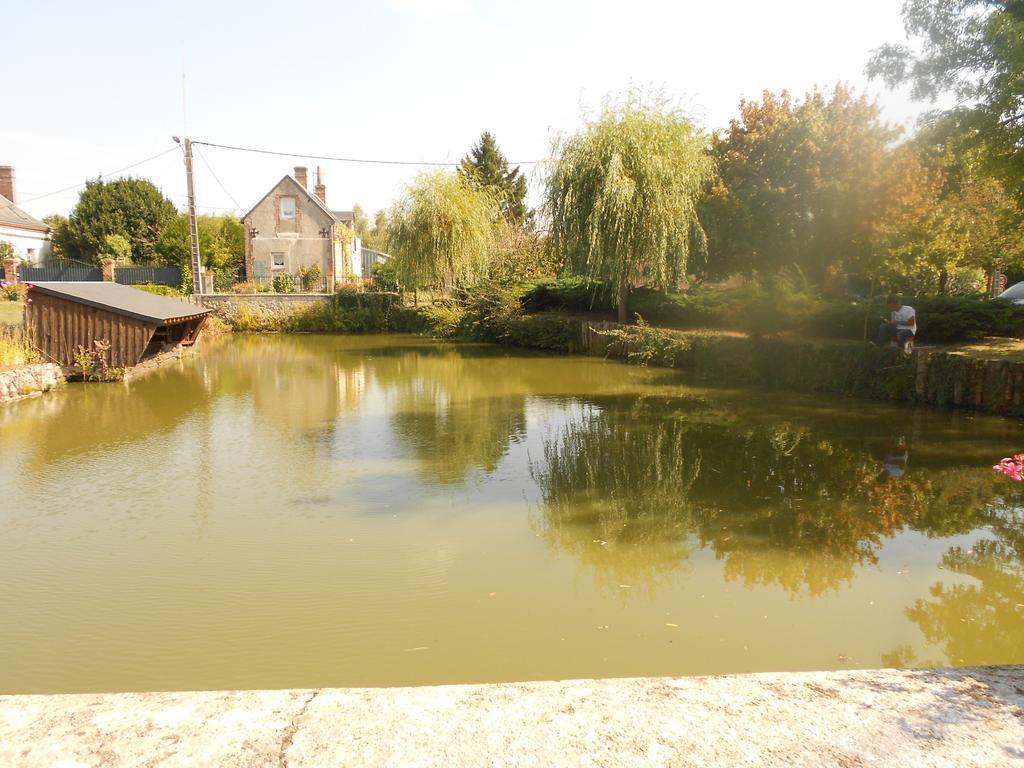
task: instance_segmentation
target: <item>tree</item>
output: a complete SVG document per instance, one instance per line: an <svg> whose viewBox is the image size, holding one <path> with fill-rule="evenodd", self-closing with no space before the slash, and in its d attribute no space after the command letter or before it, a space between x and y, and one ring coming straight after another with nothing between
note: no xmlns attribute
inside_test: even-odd
<svg viewBox="0 0 1024 768"><path fill-rule="evenodd" d="M494 243L494 228L501 214L491 196L474 188L460 174L439 171L420 173L388 215L388 242L401 283L407 287L436 286L449 293L454 287L471 285L486 276Z"/></svg>
<svg viewBox="0 0 1024 768"><path fill-rule="evenodd" d="M883 79L890 88L910 83L914 99L934 102L941 95L950 93L958 105L944 113L957 122L963 133L975 132L978 142L987 144L986 164L1020 202L1024 203L1024 29L1024 3L1020 0L904 0L902 14L907 35L920 40L919 53L904 44L887 44L875 50L867 68L869 76Z"/></svg>
<svg viewBox="0 0 1024 768"><path fill-rule="evenodd" d="M245 238L244 226L238 219L230 215L218 216L201 215L197 219L201 257L204 267L215 273L215 285L218 290L228 289L244 264ZM166 264L180 266L184 270L191 270L191 249L188 216L180 213L165 229L155 247L159 259Z"/></svg>
<svg viewBox="0 0 1024 768"><path fill-rule="evenodd" d="M830 93L814 91L799 102L784 91L779 95L764 91L761 101L740 102L740 118L732 120L728 129L713 136L712 148L720 174L707 203L709 234L708 272L721 275L734 272L771 274L794 264L810 279L823 286L831 275L862 268L871 261L877 217L896 180L889 145L899 132L880 122L878 105L838 84Z"/></svg>
<svg viewBox="0 0 1024 768"><path fill-rule="evenodd" d="M131 246L127 238L117 234L107 235L104 239L104 243L100 251L100 257L104 260L110 259L123 264L131 262Z"/></svg>
<svg viewBox="0 0 1024 768"><path fill-rule="evenodd" d="M368 236L367 245L373 250L381 251L387 249L388 245L388 214L386 210L382 209L377 211L374 218L373 226Z"/></svg>
<svg viewBox="0 0 1024 768"><path fill-rule="evenodd" d="M70 216L66 227L58 231L58 247L66 256L86 261L97 262L107 235L121 235L129 241L133 259L144 260L154 257L156 244L164 229L178 215L174 205L148 179L124 178L108 182L101 180L87 182Z"/></svg>
<svg viewBox="0 0 1024 768"><path fill-rule="evenodd" d="M660 97L648 99L631 92L619 103L608 102L601 114L578 134L556 141L552 151L556 158L546 183L545 208L551 222L550 243L556 254L564 258L568 270L580 275L611 280L618 288L618 320L627 322L630 287L646 284L664 288L677 286L683 279L691 252L704 248L704 233L697 216L697 200L715 168L706 150L704 135L683 112Z"/></svg>
<svg viewBox="0 0 1024 768"><path fill-rule="evenodd" d="M1019 267L1024 261L1024 212L999 181L987 173L984 146L973 145L958 133L960 127L955 119L942 119L920 132L913 142L900 150L918 157L921 167L917 173L905 175L908 181L916 178L919 182L901 202L915 201L899 210L888 209L882 217L880 241L892 282L905 281L905 287L916 292L979 292L992 271Z"/></svg>
<svg viewBox="0 0 1024 768"><path fill-rule="evenodd" d="M505 219L513 226L522 226L532 220L532 213L526 206L527 182L519 167L510 169L508 161L498 147L494 138L489 132L483 132L479 141L461 161L458 171L465 179L478 189L490 192L495 197Z"/></svg>
<svg viewBox="0 0 1024 768"><path fill-rule="evenodd" d="M355 237L359 238L365 245L371 236L371 232L370 223L368 217L360 204L356 203L353 207L354 225Z"/></svg>
<svg viewBox="0 0 1024 768"><path fill-rule="evenodd" d="M61 258L65 256L61 246L62 242L66 239L64 234L68 226L69 222L68 218L60 214L52 214L43 218L43 222L51 228L51 253L54 258Z"/></svg>

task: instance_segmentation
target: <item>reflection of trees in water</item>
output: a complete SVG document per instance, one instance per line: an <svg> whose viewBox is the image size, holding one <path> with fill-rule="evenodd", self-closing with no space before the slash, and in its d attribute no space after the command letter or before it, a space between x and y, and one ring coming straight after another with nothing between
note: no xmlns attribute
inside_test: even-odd
<svg viewBox="0 0 1024 768"><path fill-rule="evenodd" d="M545 443L543 460L530 469L544 496L544 511L540 524L549 541L579 556L585 563L597 565L602 576L606 568L615 581L651 580L660 573L675 571L689 554L688 531L692 528L694 515L690 499L691 489L701 470L701 451L688 443L685 422L675 420L655 422L636 417L635 409L623 408L604 410L587 406L581 420L568 423L556 438Z"/></svg>
<svg viewBox="0 0 1024 768"><path fill-rule="evenodd" d="M912 664L972 664L1019 663L1024 653L1024 509L1019 492L1014 497L986 506L979 521L993 535L976 542L968 550L958 546L949 549L943 558L943 567L950 572L969 579L968 583L935 582L929 590L930 598L917 600L906 611L906 615L918 626L927 642L945 653L945 659L918 659L912 649L902 646L881 658L887 666L906 666Z"/></svg>
<svg viewBox="0 0 1024 768"><path fill-rule="evenodd" d="M883 540L907 526L938 536L973 530L997 480L988 471L929 472L884 482L879 479L880 457L814 435L812 431L786 423L746 425L747 421L703 405L641 398L630 403L601 402L546 443L543 460L532 469L545 501L540 524L548 539L589 563L614 570L627 566L651 574L674 567L686 554L689 535L723 559L726 576L751 584L779 584L786 589L819 593L851 580L857 566L874 563ZM602 553L594 550L594 540L607 541ZM631 545L636 551L628 556L622 551Z"/></svg>
<svg viewBox="0 0 1024 768"><path fill-rule="evenodd" d="M522 438L526 432L525 397L514 359L496 356L481 359L456 348L411 346L389 357L386 364L374 363L374 378L397 403L392 410L395 430L417 459L422 470L430 479L447 484L461 483L471 468L492 472L506 453L511 442Z"/></svg>

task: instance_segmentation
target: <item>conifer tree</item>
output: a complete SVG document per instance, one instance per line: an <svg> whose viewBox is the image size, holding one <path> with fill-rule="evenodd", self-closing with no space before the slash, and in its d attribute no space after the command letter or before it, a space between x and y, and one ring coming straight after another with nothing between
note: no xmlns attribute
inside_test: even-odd
<svg viewBox="0 0 1024 768"><path fill-rule="evenodd" d="M504 217L511 225L520 226L529 224L532 219L532 212L526 206L527 182L519 167L510 168L507 159L498 147L492 134L484 131L479 141L460 162L459 171L460 175L476 188L488 192L493 195Z"/></svg>

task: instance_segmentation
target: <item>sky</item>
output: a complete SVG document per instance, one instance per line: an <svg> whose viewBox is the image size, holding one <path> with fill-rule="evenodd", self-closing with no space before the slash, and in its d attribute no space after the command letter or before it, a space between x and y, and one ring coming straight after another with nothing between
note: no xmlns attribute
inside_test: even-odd
<svg viewBox="0 0 1024 768"><path fill-rule="evenodd" d="M728 125L741 98L758 99L764 90L802 92L843 80L879 99L885 120L911 128L924 106L865 78L864 69L872 48L904 39L899 0L863 0L857 4L818 0L734 0L730 3L580 0L419 0L195 2L34 1L3 9L6 74L0 110L0 164L16 167L19 205L35 216L69 212L81 186L52 194L103 174L148 177L183 210L187 199L182 154L170 137L304 154L304 158L277 157L199 146L194 169L200 213L244 213L295 165L322 166L329 207L348 210L357 202L370 213L391 203L422 168L320 161L307 155L427 162L458 162L484 131L491 131L511 162L530 162L548 157L553 136L578 130L605 98L633 87L660 90L680 102L708 131ZM524 164L535 197L541 172Z"/></svg>

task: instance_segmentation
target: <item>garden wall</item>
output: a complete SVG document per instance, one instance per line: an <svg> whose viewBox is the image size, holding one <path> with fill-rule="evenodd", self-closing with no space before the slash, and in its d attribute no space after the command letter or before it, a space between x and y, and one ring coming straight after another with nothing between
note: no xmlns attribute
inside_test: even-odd
<svg viewBox="0 0 1024 768"><path fill-rule="evenodd" d="M213 310L213 314L231 325L235 325L239 315L248 315L257 320L282 322L290 319L299 314L324 305L330 300L330 296L325 294L296 294L259 293L255 294L209 294L201 296L201 302L204 307Z"/></svg>

